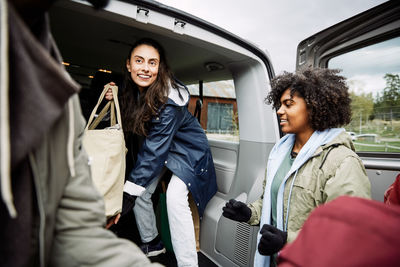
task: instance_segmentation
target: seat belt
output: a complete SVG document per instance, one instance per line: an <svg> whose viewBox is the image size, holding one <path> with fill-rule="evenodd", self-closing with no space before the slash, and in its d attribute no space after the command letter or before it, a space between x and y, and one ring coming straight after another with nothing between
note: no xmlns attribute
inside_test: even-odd
<svg viewBox="0 0 400 267"><path fill-rule="evenodd" d="M194 117L198 117L197 118L200 124L201 115L201 111L203 104L203 82L201 79L199 82L199 98L196 102L195 112L194 113Z"/></svg>

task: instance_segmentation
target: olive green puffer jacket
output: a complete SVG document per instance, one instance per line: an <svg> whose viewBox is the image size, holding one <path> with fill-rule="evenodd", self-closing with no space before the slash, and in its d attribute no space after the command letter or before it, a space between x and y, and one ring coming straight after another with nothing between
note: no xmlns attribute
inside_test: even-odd
<svg viewBox="0 0 400 267"><path fill-rule="evenodd" d="M355 196L367 198L371 198L371 186L364 167L362 161L354 151L354 146L349 135L345 132L340 134L331 142L318 148L314 154L299 170L292 191L287 230L288 228L288 242L293 241L296 237L303 224L313 210L320 205L343 195ZM248 205L252 211L252 215L248 223L252 225L256 225L260 223L263 198L263 197ZM286 221L287 203L289 196L289 189L294 173L286 182L284 194L284 202L283 221ZM266 181L263 182L265 187Z"/></svg>

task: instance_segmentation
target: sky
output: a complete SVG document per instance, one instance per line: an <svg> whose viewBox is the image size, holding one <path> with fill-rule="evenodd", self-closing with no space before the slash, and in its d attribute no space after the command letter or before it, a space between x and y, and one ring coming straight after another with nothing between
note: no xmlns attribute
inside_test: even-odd
<svg viewBox="0 0 400 267"><path fill-rule="evenodd" d="M284 71L294 71L296 55L297 44L308 37L328 27L384 2L383 0L274 0L249 0L245 1L231 0L157 0L161 3L184 11L214 24L229 31L242 38L248 40L263 49L268 51L276 74L280 74Z"/></svg>
<svg viewBox="0 0 400 267"><path fill-rule="evenodd" d="M391 39L372 45L332 58L329 62L329 67L342 69L343 70L341 74L348 78L350 89L357 94L364 93L372 93L375 97L377 92L381 92L386 86L385 74L389 73L394 74L400 74L400 37Z"/></svg>

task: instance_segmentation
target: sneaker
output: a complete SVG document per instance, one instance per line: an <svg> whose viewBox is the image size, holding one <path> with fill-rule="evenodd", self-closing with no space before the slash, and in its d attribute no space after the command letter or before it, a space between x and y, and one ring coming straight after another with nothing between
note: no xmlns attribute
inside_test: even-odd
<svg viewBox="0 0 400 267"><path fill-rule="evenodd" d="M146 244L141 245L140 247L144 254L148 257L152 257L166 252L166 250L161 240L156 245L152 245L148 243Z"/></svg>

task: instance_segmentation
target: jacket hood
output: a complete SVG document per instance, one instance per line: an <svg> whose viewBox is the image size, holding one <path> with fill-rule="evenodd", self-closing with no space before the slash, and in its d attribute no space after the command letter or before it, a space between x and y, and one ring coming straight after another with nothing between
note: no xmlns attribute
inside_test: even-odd
<svg viewBox="0 0 400 267"><path fill-rule="evenodd" d="M168 97L170 101L171 99L173 103L170 102L170 104L174 104L178 106L185 106L188 104L189 100L189 93L186 87L182 84L178 82L178 88L174 88L170 85Z"/></svg>
<svg viewBox="0 0 400 267"><path fill-rule="evenodd" d="M11 218L16 216L11 187L11 172L35 149L41 144L48 132L64 111L68 102L69 117L73 119L73 110L70 102L70 97L79 91L79 87L67 73L61 63L61 57L52 37L48 25L48 18L46 12L39 16L35 33L32 32L12 6L7 6L8 2L0 0L0 33L1 37L0 48L0 72L1 82L0 87L1 113L1 155L0 159L1 171L1 196L9 211ZM71 127L69 132L68 143L66 149L71 173L74 177L73 146L73 121L69 121ZM37 122L40 117L40 123Z"/></svg>
<svg viewBox="0 0 400 267"><path fill-rule="evenodd" d="M316 153L320 153L323 149L326 149L332 146L344 145L346 147L350 149L355 152L355 148L350 136L350 135L344 131L342 132L330 142L320 147L322 148L316 151Z"/></svg>

